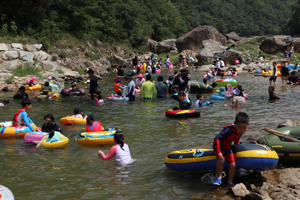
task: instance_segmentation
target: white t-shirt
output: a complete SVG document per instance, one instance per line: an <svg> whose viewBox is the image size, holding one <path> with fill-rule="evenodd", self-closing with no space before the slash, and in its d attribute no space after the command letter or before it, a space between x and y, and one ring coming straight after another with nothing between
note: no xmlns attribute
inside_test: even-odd
<svg viewBox="0 0 300 200"><path fill-rule="evenodd" d="M225 67L225 64L223 60L220 60L219 63L220 63L220 67Z"/></svg>
<svg viewBox="0 0 300 200"><path fill-rule="evenodd" d="M77 114L75 115L74 113L73 117L82 118L83 120L83 116L81 114Z"/></svg>
<svg viewBox="0 0 300 200"><path fill-rule="evenodd" d="M220 61L216 62L216 63L215 67L218 68L220 68Z"/></svg>

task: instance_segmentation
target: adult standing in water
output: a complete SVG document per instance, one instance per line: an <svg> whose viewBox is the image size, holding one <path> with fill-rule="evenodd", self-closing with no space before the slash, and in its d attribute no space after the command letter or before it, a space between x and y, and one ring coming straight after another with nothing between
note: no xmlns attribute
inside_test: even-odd
<svg viewBox="0 0 300 200"><path fill-rule="evenodd" d="M135 97L134 93L135 89L135 84L131 77L129 76L125 76L124 79L129 83L127 87L127 92L126 97L130 98L129 99L129 101L135 101Z"/></svg>
<svg viewBox="0 0 300 200"><path fill-rule="evenodd" d="M290 44L287 48L288 53L290 62L291 62L292 56L294 56L294 50L293 43L290 43Z"/></svg>
<svg viewBox="0 0 300 200"><path fill-rule="evenodd" d="M137 71L138 74L140 70L138 67L139 62L138 64L139 61L136 55L132 60L131 63L133 67L133 69L136 69Z"/></svg>
<svg viewBox="0 0 300 200"><path fill-rule="evenodd" d="M92 99L94 99L94 95L92 94L97 93L97 86L98 88L97 78L98 77L94 76L94 71L91 69L89 69L88 72L87 72L90 78L90 84L89 97L90 95Z"/></svg>

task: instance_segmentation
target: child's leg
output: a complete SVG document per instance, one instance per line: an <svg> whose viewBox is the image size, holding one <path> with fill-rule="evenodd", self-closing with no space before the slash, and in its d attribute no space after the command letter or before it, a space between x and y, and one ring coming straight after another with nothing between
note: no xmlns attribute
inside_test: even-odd
<svg viewBox="0 0 300 200"><path fill-rule="evenodd" d="M228 184L230 185L233 181L233 180L235 173L236 167L236 163L234 162L229 164L228 179Z"/></svg>
<svg viewBox="0 0 300 200"><path fill-rule="evenodd" d="M217 175L218 178L222 178L223 164L224 166L225 159L223 156L222 158L218 158L217 161L217 163L216 167Z"/></svg>

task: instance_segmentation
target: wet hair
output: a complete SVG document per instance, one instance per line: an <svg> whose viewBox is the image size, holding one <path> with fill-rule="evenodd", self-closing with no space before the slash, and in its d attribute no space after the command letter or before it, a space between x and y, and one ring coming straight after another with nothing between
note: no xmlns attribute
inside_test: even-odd
<svg viewBox="0 0 300 200"><path fill-rule="evenodd" d="M275 64L276 66L276 62L274 60L273 65Z"/></svg>
<svg viewBox="0 0 300 200"><path fill-rule="evenodd" d="M49 86L49 82L45 82L44 86L45 84L45 87L48 87Z"/></svg>
<svg viewBox="0 0 300 200"><path fill-rule="evenodd" d="M124 144L123 140L124 142L124 133L121 131L116 131L114 135L114 138L118 145L119 143L121 145L121 149L125 150L123 148Z"/></svg>
<svg viewBox="0 0 300 200"><path fill-rule="evenodd" d="M270 89L274 91L275 89L273 86L269 86L269 90Z"/></svg>
<svg viewBox="0 0 300 200"><path fill-rule="evenodd" d="M91 115L90 116L89 115L87 119L86 122L87 120L87 125L92 125L95 120L93 116Z"/></svg>
<svg viewBox="0 0 300 200"><path fill-rule="evenodd" d="M203 78L203 83L206 84L207 84L207 78Z"/></svg>
<svg viewBox="0 0 300 200"><path fill-rule="evenodd" d="M146 75L146 79L149 80L151 80L151 75L147 74L149 75Z"/></svg>
<svg viewBox="0 0 300 200"><path fill-rule="evenodd" d="M178 96L186 96L186 95L184 91L179 91L178 94Z"/></svg>
<svg viewBox="0 0 300 200"><path fill-rule="evenodd" d="M211 86L214 86L212 87L217 86L217 83L214 82L214 84L213 82Z"/></svg>
<svg viewBox="0 0 300 200"><path fill-rule="evenodd" d="M51 139L54 135L54 133L57 128L57 123L56 125L55 121L49 121L46 125L48 131L50 131L49 135L49 139Z"/></svg>
<svg viewBox="0 0 300 200"><path fill-rule="evenodd" d="M26 98L24 99L23 99L21 103L22 107L25 107L27 105L31 105L32 104L30 99Z"/></svg>
<svg viewBox="0 0 300 200"><path fill-rule="evenodd" d="M249 124L249 117L246 113L242 112L240 112L236 115L235 120L235 122L238 123L244 123Z"/></svg>
<svg viewBox="0 0 300 200"><path fill-rule="evenodd" d="M48 114L44 116L44 120L48 118L52 120L53 122L54 120L54 116L52 114Z"/></svg>
<svg viewBox="0 0 300 200"><path fill-rule="evenodd" d="M204 96L201 94L197 94L197 99L198 99Z"/></svg>
<svg viewBox="0 0 300 200"><path fill-rule="evenodd" d="M296 73L297 72L293 71L292 70L291 75L295 75Z"/></svg>
<svg viewBox="0 0 300 200"><path fill-rule="evenodd" d="M157 79L157 81L163 81L163 77L161 76L160 75Z"/></svg>
<svg viewBox="0 0 300 200"><path fill-rule="evenodd" d="M5 100L4 99L3 104L9 104L9 100Z"/></svg>

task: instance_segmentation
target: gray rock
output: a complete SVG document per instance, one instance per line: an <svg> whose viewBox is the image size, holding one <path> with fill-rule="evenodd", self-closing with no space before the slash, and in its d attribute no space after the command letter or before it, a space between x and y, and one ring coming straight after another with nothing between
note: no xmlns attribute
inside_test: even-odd
<svg viewBox="0 0 300 200"><path fill-rule="evenodd" d="M32 52L24 51L18 51L19 53L19 58L25 61L32 61L34 57L34 54Z"/></svg>
<svg viewBox="0 0 300 200"><path fill-rule="evenodd" d="M203 65L199 67L197 71L204 72L211 70L214 66L215 65Z"/></svg>
<svg viewBox="0 0 300 200"><path fill-rule="evenodd" d="M203 40L201 45L202 49L197 53L196 57L198 60L199 61L207 61L211 60L214 56L214 53L221 52L223 52L226 48L226 47L222 45L219 41L215 41L215 40L210 39L208 40Z"/></svg>
<svg viewBox="0 0 300 200"><path fill-rule="evenodd" d="M235 196L245 197L246 195L250 194L246 187L243 183L238 183L240 184L236 184L233 188L232 186L231 188Z"/></svg>
<svg viewBox="0 0 300 200"><path fill-rule="evenodd" d="M38 50L32 45L30 45L26 44L25 47L26 50L30 52L34 52Z"/></svg>
<svg viewBox="0 0 300 200"><path fill-rule="evenodd" d="M86 41L87 46L91 48L93 47L90 42Z"/></svg>
<svg viewBox="0 0 300 200"><path fill-rule="evenodd" d="M53 62L49 60L44 60L46 61L42 61L41 64L42 69L49 71L55 71L59 66L60 65L56 62Z"/></svg>
<svg viewBox="0 0 300 200"><path fill-rule="evenodd" d="M19 58L19 54L18 51L5 51L3 55L2 56L4 60L13 60Z"/></svg>
<svg viewBox="0 0 300 200"><path fill-rule="evenodd" d="M7 45L3 43L0 43L0 51L7 51L8 49Z"/></svg>
<svg viewBox="0 0 300 200"><path fill-rule="evenodd" d="M97 39L96 44L98 47L102 47L102 42L98 40Z"/></svg>
<svg viewBox="0 0 300 200"><path fill-rule="evenodd" d="M23 64L23 62L21 60L17 59L16 60L8 61L6 61L6 63L7 69L12 71L16 69L17 67L18 66Z"/></svg>
<svg viewBox="0 0 300 200"><path fill-rule="evenodd" d="M39 50L41 49L43 45L41 44L34 44L33 47L36 48L37 51L41 51Z"/></svg>
<svg viewBox="0 0 300 200"><path fill-rule="evenodd" d="M226 46L227 44L227 40L215 27L209 26L200 26L196 28L185 34L177 39L176 44L176 46L179 52L181 52L184 50L189 49L195 51L200 50L202 47L202 41L205 40L210 39L215 40L221 42L222 45Z"/></svg>
<svg viewBox="0 0 300 200"><path fill-rule="evenodd" d="M171 52L172 51L176 51L174 52L178 51L176 45L176 39L169 39L158 43L156 47L155 46L155 51L153 51L153 52L158 54Z"/></svg>
<svg viewBox="0 0 300 200"><path fill-rule="evenodd" d="M12 43L11 46L14 50L23 50L23 45L18 43Z"/></svg>
<svg viewBox="0 0 300 200"><path fill-rule="evenodd" d="M259 47L264 53L273 54L277 52L283 52L287 50L288 44L287 44L284 42L283 41L284 38L289 37L285 35L276 35L278 36L273 36L266 39L261 43ZM296 47L295 50L296 52Z"/></svg>
<svg viewBox="0 0 300 200"><path fill-rule="evenodd" d="M121 66L127 65L127 60L120 57L121 56L114 55L110 57L109 60L111 64L112 65L116 65L120 66L123 65Z"/></svg>
<svg viewBox="0 0 300 200"><path fill-rule="evenodd" d="M225 57L224 59L223 59L226 64L230 64L233 65L235 64L234 61L237 56L236 55L237 53L241 54L241 52L231 49L228 50L224 53Z"/></svg>
<svg viewBox="0 0 300 200"><path fill-rule="evenodd" d="M225 35L228 40L230 39L234 41L239 41L243 38L240 38L235 32L231 32L227 34L225 34Z"/></svg>
<svg viewBox="0 0 300 200"><path fill-rule="evenodd" d="M34 54L34 59L39 60L37 61L42 61L46 60L51 57L50 55L43 51L40 51L32 53Z"/></svg>

